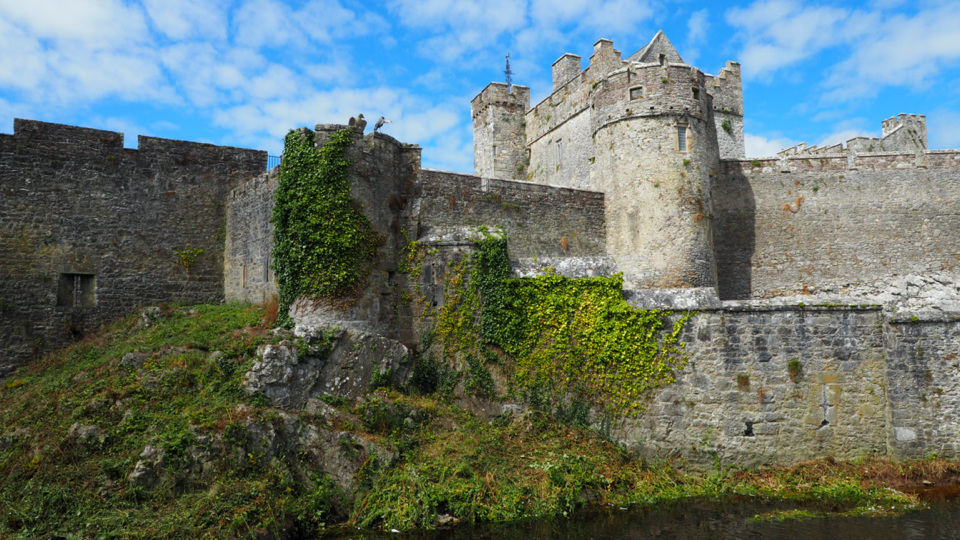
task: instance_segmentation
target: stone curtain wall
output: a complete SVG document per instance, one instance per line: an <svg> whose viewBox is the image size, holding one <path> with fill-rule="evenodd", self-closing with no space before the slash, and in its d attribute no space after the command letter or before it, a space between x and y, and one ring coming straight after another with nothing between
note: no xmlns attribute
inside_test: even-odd
<svg viewBox="0 0 960 540"><path fill-rule="evenodd" d="M713 187L714 235L717 257L719 292L722 299L762 298L808 292L841 292L845 286L869 284L879 277L938 272L958 272L960 265L960 151L930 151L919 154L879 154L840 156L796 157L782 159L723 161L721 174Z"/></svg>
<svg viewBox="0 0 960 540"><path fill-rule="evenodd" d="M97 327L102 320L123 316L136 306L175 301L216 302L223 298L224 201L229 185L262 172L266 162L266 152L144 137L138 139L139 150L124 149L122 133L16 119L14 136L0 136L0 188L3 194L0 216L0 321L0 377L32 357L68 343L72 336ZM94 306L57 306L60 274L95 275ZM204 249L189 274L179 265L175 250Z"/></svg>
<svg viewBox="0 0 960 540"><path fill-rule="evenodd" d="M228 192L227 200L227 230L225 248L224 286L226 299L252 303L261 302L278 293L273 273L270 267L272 259L273 233L274 228L271 222L279 172L279 166L248 181Z"/></svg>
<svg viewBox="0 0 960 540"><path fill-rule="evenodd" d="M442 236L467 228L475 228L482 225L492 228L502 227L507 234L510 259L534 257L600 257L606 255L605 238L604 197L602 193L525 182L491 179L440 171L422 170L409 195L412 203L409 226L412 231L419 222L419 237Z"/></svg>
<svg viewBox="0 0 960 540"><path fill-rule="evenodd" d="M878 308L803 308L796 306L757 307L729 303L721 310L702 312L688 323L682 338L691 359L674 384L657 393L644 417L628 424L618 436L632 449L650 457L681 456L700 465L712 465L711 452L717 452L725 464L752 466L767 464L786 464L818 457L849 459L887 451L886 376L884 368L882 314ZM795 382L791 379L787 363L798 359L803 367Z"/></svg>
<svg viewBox="0 0 960 540"><path fill-rule="evenodd" d="M960 456L960 352L960 313L927 312L898 314L886 325L884 334L891 426L888 432L891 455L900 459L920 459L935 453L943 457L955 458Z"/></svg>

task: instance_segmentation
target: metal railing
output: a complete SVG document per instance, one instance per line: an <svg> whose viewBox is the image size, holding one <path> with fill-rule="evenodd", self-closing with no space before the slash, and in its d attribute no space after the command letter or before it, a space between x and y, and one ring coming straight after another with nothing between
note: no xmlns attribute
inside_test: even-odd
<svg viewBox="0 0 960 540"><path fill-rule="evenodd" d="M282 156L272 156L268 155L267 166L267 170L270 170L280 165L282 160Z"/></svg>

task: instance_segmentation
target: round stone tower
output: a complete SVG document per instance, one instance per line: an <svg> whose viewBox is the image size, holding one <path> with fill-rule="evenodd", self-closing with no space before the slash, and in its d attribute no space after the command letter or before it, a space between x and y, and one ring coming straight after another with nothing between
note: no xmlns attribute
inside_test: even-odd
<svg viewBox="0 0 960 540"><path fill-rule="evenodd" d="M627 286L633 288L716 287L716 271L711 228L712 216L710 186L719 169L719 150L712 112L712 99L707 90L704 73L683 63L671 45L659 52L648 45L643 56L629 58L623 67L611 72L597 83L592 99L592 115L595 161L591 173L591 187L606 193L607 219L607 248L624 274Z"/></svg>

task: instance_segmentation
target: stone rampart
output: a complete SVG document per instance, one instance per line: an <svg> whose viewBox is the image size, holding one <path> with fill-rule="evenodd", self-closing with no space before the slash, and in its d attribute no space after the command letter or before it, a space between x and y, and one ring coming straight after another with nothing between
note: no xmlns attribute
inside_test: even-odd
<svg viewBox="0 0 960 540"><path fill-rule="evenodd" d="M226 207L227 230L225 246L224 288L226 299L254 303L263 301L278 293L271 266L274 227L271 222L280 167L275 168L249 180L228 192Z"/></svg>
<svg viewBox="0 0 960 540"><path fill-rule="evenodd" d="M719 293L722 299L747 299L811 293L842 293L848 287L868 285L883 277L897 275L923 275L940 272L957 275L960 257L960 151L929 151L916 154L878 154L725 161L713 189L714 235L717 257Z"/></svg>
<svg viewBox="0 0 960 540"><path fill-rule="evenodd" d="M502 227L507 234L511 259L531 257L598 257L606 255L605 236L604 197L601 193L526 182L491 179L440 171L422 170L418 180L412 185L409 197L411 204L410 221L419 224L420 230L418 237L440 234L463 227Z"/></svg>
<svg viewBox="0 0 960 540"><path fill-rule="evenodd" d="M628 422L616 437L648 458L681 457L701 466L712 466L714 452L724 463L745 466L788 464L812 458L854 459L876 454L896 459L919 459L934 453L947 458L960 458L960 397L957 352L960 348L960 314L910 314L893 318L875 306L829 306L761 305L744 302L725 302L722 309L703 311L689 321L682 336L689 362L678 374L677 382L656 393L645 413L637 420ZM790 362L798 362L799 371L791 373Z"/></svg>
<svg viewBox="0 0 960 540"><path fill-rule="evenodd" d="M960 457L960 350L960 313L923 312L919 313L899 313L884 326L884 349L886 357L887 394L890 405L890 428L887 432L891 456L901 459L921 459L933 454L949 458Z"/></svg>
<svg viewBox="0 0 960 540"><path fill-rule="evenodd" d="M104 320L123 316L136 306L176 301L217 302L223 298L224 199L229 186L265 170L266 152L140 136L137 150L124 149L122 133L16 119L14 135L0 137L0 188L4 201L0 221L0 308L0 376L32 357L62 345L96 327ZM202 249L187 272L177 253Z"/></svg>

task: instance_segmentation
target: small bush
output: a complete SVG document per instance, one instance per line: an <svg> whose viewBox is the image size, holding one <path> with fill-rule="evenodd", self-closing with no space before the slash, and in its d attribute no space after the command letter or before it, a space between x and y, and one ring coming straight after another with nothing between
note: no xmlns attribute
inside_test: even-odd
<svg viewBox="0 0 960 540"><path fill-rule="evenodd" d="M745 390L749 388L750 382L749 375L745 374L738 374L736 378L737 383L739 390Z"/></svg>
<svg viewBox="0 0 960 540"><path fill-rule="evenodd" d="M796 382L802 370L802 363L797 359L791 359L787 365L789 374L791 381Z"/></svg>
<svg viewBox="0 0 960 540"><path fill-rule="evenodd" d="M459 380L457 372L444 363L434 360L432 354L428 353L416 359L410 385L422 394L439 394L445 396L452 395L453 390Z"/></svg>

